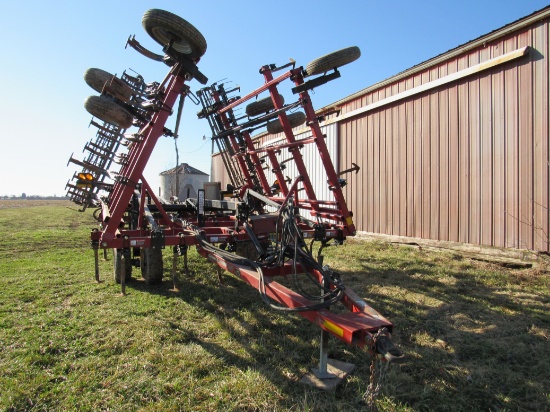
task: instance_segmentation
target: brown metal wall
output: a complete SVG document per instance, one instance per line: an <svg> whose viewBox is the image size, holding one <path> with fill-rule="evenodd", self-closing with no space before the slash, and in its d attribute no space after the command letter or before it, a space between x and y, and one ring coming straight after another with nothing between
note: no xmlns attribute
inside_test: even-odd
<svg viewBox="0 0 550 412"><path fill-rule="evenodd" d="M534 24L425 70L373 91L341 106L342 114L526 46L532 48L527 56L343 121L339 123L340 148L339 163L344 167L354 161L363 167L357 176L349 175L345 192L358 230L370 232L507 247L548 251L549 218L548 91L549 22L547 18Z"/></svg>
<svg viewBox="0 0 550 412"><path fill-rule="evenodd" d="M317 149L316 144L307 144L301 150L302 157L308 169L308 173L318 200L324 200L335 201L334 196L327 183L326 173ZM334 167L338 172L337 155L338 149L337 124L332 124L320 128L325 137L325 143L329 153L333 161ZM220 154L219 153L212 156L212 181L221 182L223 189L230 182ZM261 137L261 142L258 147L262 147L265 142L274 142L271 144L281 144L285 142L283 133L274 135L266 135ZM299 175L294 162L288 162L284 171L284 175L292 181ZM311 137L312 133L309 128L301 127L294 130L296 140L300 140ZM268 168L265 172L268 181L271 185L276 179L276 175L272 171L273 167L267 158L263 166ZM291 152L284 150L277 157L279 162L283 162L291 157ZM302 212L305 217L312 218L308 212Z"/></svg>

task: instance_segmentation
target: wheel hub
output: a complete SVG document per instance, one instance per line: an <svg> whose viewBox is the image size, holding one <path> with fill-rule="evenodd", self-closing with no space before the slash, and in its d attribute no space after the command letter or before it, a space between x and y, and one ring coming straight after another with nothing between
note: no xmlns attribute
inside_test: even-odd
<svg viewBox="0 0 550 412"><path fill-rule="evenodd" d="M152 28L153 35L160 41L166 45L168 45L172 40L172 48L178 52L184 54L192 54L192 48L190 43L173 33L160 27Z"/></svg>

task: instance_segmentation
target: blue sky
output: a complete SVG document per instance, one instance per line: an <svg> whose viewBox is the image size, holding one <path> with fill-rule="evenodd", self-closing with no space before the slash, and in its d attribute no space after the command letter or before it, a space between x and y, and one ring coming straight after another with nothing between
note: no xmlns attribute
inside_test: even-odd
<svg viewBox="0 0 550 412"><path fill-rule="evenodd" d="M95 67L119 74L128 69L136 70L149 82L163 80L168 66L147 59L130 49L124 48L128 36L134 34L141 44L159 54L160 48L141 27L141 16L149 8L165 9L181 16L199 29L207 40L208 49L198 66L211 82L226 79L241 87L242 96L263 84L258 68L267 63L284 64L291 58L304 67L310 60L340 48L357 45L363 53L359 60L341 69L342 77L317 89L312 96L315 109L322 107L549 5L549 0L375 1L280 0L271 2L237 0L140 2L123 0L53 1L4 1L0 6L0 32L2 59L0 74L3 96L0 100L0 195L64 195L64 186L78 167L65 164L73 151L78 159L86 157L82 152L84 144L95 137L95 129L87 127L92 117L82 108L86 96L96 94L82 81L86 68ZM210 132L207 122L196 118L197 107L187 100L177 143L182 161L210 174L210 139ZM152 187L158 187L158 173L175 166L174 140L162 137L144 174ZM189 86L195 91L202 86L194 80ZM173 115L166 126L173 128L175 120Z"/></svg>

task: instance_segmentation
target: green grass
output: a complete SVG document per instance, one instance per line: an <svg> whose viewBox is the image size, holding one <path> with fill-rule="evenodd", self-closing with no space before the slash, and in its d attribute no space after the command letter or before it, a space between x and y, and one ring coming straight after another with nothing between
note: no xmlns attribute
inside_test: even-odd
<svg viewBox="0 0 550 412"><path fill-rule="evenodd" d="M141 280L127 284L127 296L120 296L120 287L112 281L112 260L100 261L103 284L94 283L93 254L89 244L89 231L94 225L90 212L78 213L60 205L0 209L0 409L8 411L33 410L121 410L350 411L367 409L361 398L369 382L369 354L331 339L331 356L358 365L355 373L334 392L323 392L297 383L303 374L316 365L320 330L299 316L277 313L264 306L257 292L232 275L224 274L224 285L219 287L214 266L190 251L191 276L180 275L180 292L172 292L170 253L165 254L166 279L161 286L147 287ZM395 324L394 341L407 353L407 362L390 367L377 404L380 410L393 411L550 410L550 279L544 268L519 270L463 259L457 256L383 244L349 241L344 246L327 248L325 263L342 272L346 283Z"/></svg>

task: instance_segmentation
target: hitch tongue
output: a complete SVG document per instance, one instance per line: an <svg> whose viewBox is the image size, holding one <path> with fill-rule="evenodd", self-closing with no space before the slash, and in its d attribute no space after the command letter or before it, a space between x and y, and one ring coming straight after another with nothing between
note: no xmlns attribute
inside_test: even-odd
<svg viewBox="0 0 550 412"><path fill-rule="evenodd" d="M402 351L395 346L388 334L382 334L375 339L374 348L375 352L381 355L389 362L400 363L406 358Z"/></svg>

